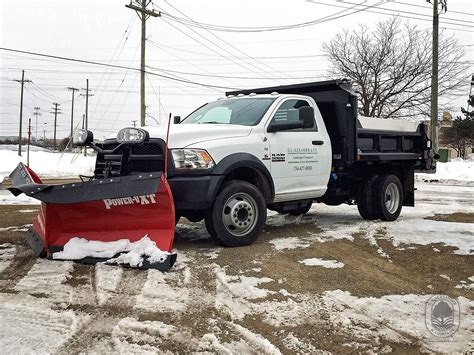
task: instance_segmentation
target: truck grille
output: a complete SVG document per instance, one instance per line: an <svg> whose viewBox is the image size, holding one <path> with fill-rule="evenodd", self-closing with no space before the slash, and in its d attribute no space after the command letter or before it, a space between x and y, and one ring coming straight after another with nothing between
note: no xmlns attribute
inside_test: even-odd
<svg viewBox="0 0 474 355"><path fill-rule="evenodd" d="M165 149L165 143L160 139L153 139L138 145L131 144L123 145L117 150L112 153L98 153L96 163L94 174L96 178L104 178L128 175L137 173L141 173L163 171L164 163L164 157L163 152ZM115 141L107 141L98 146L104 150L112 150L120 145Z"/></svg>

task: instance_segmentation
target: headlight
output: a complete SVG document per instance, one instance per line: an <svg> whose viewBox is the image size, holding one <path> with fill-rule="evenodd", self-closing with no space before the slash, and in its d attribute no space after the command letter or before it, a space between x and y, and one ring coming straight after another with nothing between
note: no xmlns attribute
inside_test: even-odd
<svg viewBox="0 0 474 355"><path fill-rule="evenodd" d="M136 128L124 128L119 131L117 135L117 141L121 143L141 143L147 140L148 140L149 136L148 132L142 129Z"/></svg>
<svg viewBox="0 0 474 355"><path fill-rule="evenodd" d="M79 146L87 145L88 144L92 142L93 142L93 133L90 131L84 129L80 129L73 132L73 143Z"/></svg>
<svg viewBox="0 0 474 355"><path fill-rule="evenodd" d="M176 169L210 169L214 167L214 162L210 156L205 150L199 149L172 149L171 151L174 163Z"/></svg>

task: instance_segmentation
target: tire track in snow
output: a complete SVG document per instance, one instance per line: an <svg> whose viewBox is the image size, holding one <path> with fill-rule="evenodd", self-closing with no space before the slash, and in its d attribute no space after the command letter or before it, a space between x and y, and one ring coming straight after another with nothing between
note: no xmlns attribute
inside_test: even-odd
<svg viewBox="0 0 474 355"><path fill-rule="evenodd" d="M0 274L0 291L12 292L17 283L23 279L28 273L35 264L37 260L30 248L24 245L16 245L16 253L15 255L9 264Z"/></svg>
<svg viewBox="0 0 474 355"><path fill-rule="evenodd" d="M90 308L91 317L89 322L85 325L60 348L59 353L86 352L94 348L95 345L105 339L110 340L114 330L121 320L133 314L133 308L136 302L137 297L144 285L146 281L148 273L142 270L128 269L124 269L121 279L114 293L102 306L96 305ZM95 282L95 278L90 277L90 282Z"/></svg>

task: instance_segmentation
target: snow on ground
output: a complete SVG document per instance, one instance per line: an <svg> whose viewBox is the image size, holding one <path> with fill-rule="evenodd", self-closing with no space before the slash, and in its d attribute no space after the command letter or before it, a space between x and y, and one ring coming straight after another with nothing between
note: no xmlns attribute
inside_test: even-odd
<svg viewBox="0 0 474 355"><path fill-rule="evenodd" d="M85 175L92 175L95 164L95 153L86 157L78 153L63 152L65 153L47 151L42 148L36 147L30 147L30 168L38 174L40 178L65 178L78 177L80 174ZM26 163L27 155L25 150L20 158L17 151L18 146L8 145L0 145L0 183L13 171L20 162Z"/></svg>
<svg viewBox="0 0 474 355"><path fill-rule="evenodd" d="M288 237L286 238L281 238L275 239L270 241L271 244L273 244L275 249L278 250L293 249L302 248L306 248L310 246L310 243L303 241L298 237Z"/></svg>
<svg viewBox="0 0 474 355"><path fill-rule="evenodd" d="M122 278L123 272L123 268L118 267L102 263L98 263L95 268L95 289L96 291L98 304L101 306L105 304L110 297L114 294Z"/></svg>
<svg viewBox="0 0 474 355"><path fill-rule="evenodd" d="M474 306L474 302L463 297L457 298L462 316L459 330L450 341L440 341L430 334L427 330L425 322L425 307L428 300L432 295L389 295L378 298L372 297L353 297L349 292L340 290L323 292L321 309L329 312L331 321L337 326L349 332L357 334L359 338L365 338L369 341L375 342L381 338L397 342L408 343L412 341L409 336L422 340L424 350L428 350L452 353L461 353L466 350L466 340L471 338L471 325L470 308Z"/></svg>
<svg viewBox="0 0 474 355"><path fill-rule="evenodd" d="M8 267L11 263L16 253L16 247L13 245L9 243L2 243L4 244L0 244L0 273Z"/></svg>
<svg viewBox="0 0 474 355"><path fill-rule="evenodd" d="M439 341L430 334L425 325L425 306L431 295L424 292L388 293L381 296L359 296L348 291L346 283L320 292L310 292L302 286L301 290L293 289L285 278L266 274L266 260L272 258L285 260L285 267L311 272L326 273L348 272L352 265L339 255L310 255L319 245L333 241L355 244L356 238L364 238L380 255L379 263L390 261L390 255L381 247L387 239L400 251L436 243L454 247L454 254L474 255L473 223L434 221L426 218L437 214L474 213L474 187L468 185L472 179L472 170L465 176L460 171L468 166L463 161L457 177L458 186L422 183L417 177L416 208L403 208L399 221L394 222L364 221L359 216L356 207L343 205L335 207L314 204L307 216L281 216L270 211L264 239L256 247L268 246L257 261L231 269L232 260L226 258L230 251L211 245L202 225L180 225L177 232L190 244L185 251L179 249L177 263L170 271L164 273L156 270L140 271L102 264L91 267L78 266L70 261L63 262L38 259L30 261L32 265L6 292L0 292L0 343L5 353L63 352L120 353L162 353L168 351L221 353L226 354L253 353L319 353L324 344L316 342L334 332L334 342L344 339L347 351L382 353L394 350L385 342L420 345L422 351L460 353L469 349L471 338L473 301L461 296L456 297L461 309L461 325L451 341ZM474 276L470 273L459 278L448 270L440 269L434 277L445 283L446 291L464 295L474 288ZM8 271L20 246L5 243L0 245L0 274ZM4 191L0 191L0 203L23 201ZM305 233L275 233L276 229L291 232L293 224L302 229L301 223L307 226ZM296 253L299 248L305 255L289 261L283 258L284 253ZM26 226L20 223L16 226L3 226L3 231L20 231ZM436 245L432 254L451 252ZM443 182L452 182L454 171L450 177L443 175ZM315 277L314 282L318 283L328 279ZM326 334L318 339L319 328ZM81 279L79 270L86 270ZM335 267L317 269L313 266Z"/></svg>
<svg viewBox="0 0 474 355"><path fill-rule="evenodd" d="M355 206L342 205L338 206L328 206L321 204L314 204L305 219L323 231L295 237L274 238L270 242L276 250L283 250L307 248L314 242L322 243L335 240L346 240L353 241L355 235L359 234L368 240L382 257L390 259L389 255L378 245L378 240L383 239L390 240L394 246L401 249L408 245L412 246L439 243L456 248L455 254L468 255L474 255L474 235L472 223L435 221L426 218L437 214L468 213L474 213L474 187L468 186L455 186L417 183L416 200L415 207L403 207L402 212L398 220L393 222L373 221L366 221L361 219ZM280 215L276 226L287 226L301 222L293 216Z"/></svg>
<svg viewBox="0 0 474 355"><path fill-rule="evenodd" d="M44 259L38 259L28 273L18 282L14 288L17 291L36 295L37 294L53 296L57 301L68 302L72 287L64 282L71 278L71 272L73 269L73 263L69 261L58 263L60 262L54 262Z"/></svg>
<svg viewBox="0 0 474 355"><path fill-rule="evenodd" d="M464 160L460 158L453 159L449 162L445 163L437 162L436 173L434 174L416 174L417 181L428 182L453 183L456 184L470 184L474 183L474 155L470 155L470 159Z"/></svg>
<svg viewBox="0 0 474 355"><path fill-rule="evenodd" d="M344 263L340 262L336 260L327 260L316 258L308 258L298 262L308 266L320 266L326 268L340 268L344 267Z"/></svg>
<svg viewBox="0 0 474 355"><path fill-rule="evenodd" d="M15 197L10 191L0 189L0 205L38 205L42 203L38 200L27 196L25 194L21 194ZM2 179L0 176L0 180Z"/></svg>
<svg viewBox="0 0 474 355"><path fill-rule="evenodd" d="M474 276L470 276L472 277L468 277L468 281L463 280L459 282L461 283L457 285L456 284L455 288L463 288L471 290L474 290Z"/></svg>
<svg viewBox="0 0 474 355"><path fill-rule="evenodd" d="M48 301L24 294L16 294L0 293L0 302L2 310L0 313L0 336L2 349L2 353L15 354L54 353L63 344L88 320L88 316L83 314L80 315L70 310L54 309L49 301Z"/></svg>
<svg viewBox="0 0 474 355"><path fill-rule="evenodd" d="M136 309L152 311L167 312L183 312L188 306L190 302L190 289L187 287L186 276L173 269L169 272L165 273L155 270L149 270L148 273L147 279L137 299L135 306Z"/></svg>

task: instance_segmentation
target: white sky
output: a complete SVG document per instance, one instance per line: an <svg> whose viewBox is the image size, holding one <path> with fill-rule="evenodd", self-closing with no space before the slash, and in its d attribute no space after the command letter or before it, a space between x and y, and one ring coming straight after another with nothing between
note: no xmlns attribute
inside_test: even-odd
<svg viewBox="0 0 474 355"><path fill-rule="evenodd" d="M321 54L321 46L343 28L354 28L360 23L370 25L388 16L361 11L354 14L324 23L292 30L251 33L207 32L201 29L189 28L165 18L150 18L147 22L147 52L147 65L161 69L205 75L205 76L169 72L166 74L206 84L228 87L245 88L303 82L327 78L329 64ZM25 78L32 80L33 84L25 84L24 111L24 133L35 106L41 107L38 134L52 137L53 125L52 102L59 102L63 114L58 117L58 138L68 136L71 113L71 93L66 87L85 88L87 77L94 96L89 99L89 127L99 139L125 125L131 125L133 120L139 120L139 72L41 58L0 50L0 135L18 135L20 84L11 80L21 78L21 70L25 69ZM139 68L140 52L140 22L135 12L125 7L129 0L55 0L18 1L14 0L0 0L0 47L10 48ZM423 0L378 1L374 0L315 0L315 4L304 0L241 0L237 1L211 0L154 0L155 8L182 17L172 6L196 21L227 26L252 27L287 25L318 19L341 11L352 4L379 5L371 9L389 15L397 12L403 16L416 16L398 11L417 13L423 20L401 18L422 28L431 28L432 6ZM224 89L212 89L178 82L150 75L146 85L147 112L154 118L164 120L168 113L184 116L205 102L223 96ZM465 48L467 61L471 62L471 72L466 73L466 94L455 99L455 107L465 106L468 92L470 75L474 70L474 2L470 0L448 0L448 13L441 16L441 26L447 34L453 34ZM74 113L75 125L79 125L85 109L84 97L77 96ZM205 77L210 76L232 76L240 78Z"/></svg>

